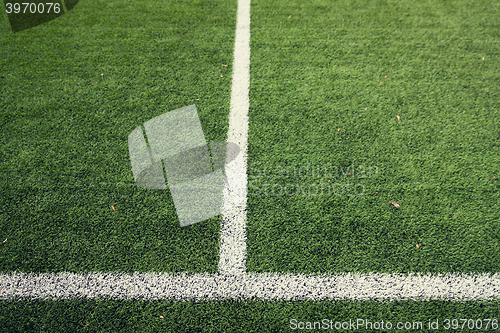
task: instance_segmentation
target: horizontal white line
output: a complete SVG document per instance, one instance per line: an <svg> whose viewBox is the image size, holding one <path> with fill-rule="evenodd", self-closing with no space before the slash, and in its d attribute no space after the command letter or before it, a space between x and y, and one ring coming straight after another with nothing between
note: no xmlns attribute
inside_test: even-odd
<svg viewBox="0 0 500 333"><path fill-rule="evenodd" d="M500 300L500 274L411 274L407 275L374 273L370 274L348 273L339 275L327 274L314 274L308 275L269 273L265 274L245 273L246 237L245 233L246 217L246 158L248 127L248 100L250 47L250 0L239 0L235 45L233 83L228 141L237 143L243 151L242 159L232 170L228 168L229 179L235 178L229 193L243 199L240 206L223 217L219 269L219 274L192 274L140 273L128 274L91 272L87 273L22 273L16 272L0 273L0 300L23 299L66 299L81 298L144 299L148 300L171 299L182 301L197 300L248 299L281 300L426 300L439 299L457 301L482 300Z"/></svg>
<svg viewBox="0 0 500 333"><path fill-rule="evenodd" d="M178 274L150 273L119 274L115 273L43 273L39 274L13 272L0 274L0 299L62 299L85 298L140 299L152 300L172 299L181 301L235 299L293 300L422 300L443 299L455 301L480 300L500 300L500 274L444 274L430 275L411 274L407 275L374 273L370 274L349 273L338 275L300 275L269 273L254 273L238 275L219 275L182 273Z"/></svg>

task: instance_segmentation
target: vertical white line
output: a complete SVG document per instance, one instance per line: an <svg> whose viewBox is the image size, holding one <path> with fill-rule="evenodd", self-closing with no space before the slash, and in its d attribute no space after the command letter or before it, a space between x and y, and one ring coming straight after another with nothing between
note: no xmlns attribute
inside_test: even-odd
<svg viewBox="0 0 500 333"><path fill-rule="evenodd" d="M230 107L228 136L227 141L238 144L241 150L240 155L225 167L229 187L225 192L225 207L230 201L236 205L231 209L223 214L221 225L221 235L219 255L219 274L245 275L246 239L247 167L247 150L248 124L250 69L250 0L238 0L233 66L233 76Z"/></svg>

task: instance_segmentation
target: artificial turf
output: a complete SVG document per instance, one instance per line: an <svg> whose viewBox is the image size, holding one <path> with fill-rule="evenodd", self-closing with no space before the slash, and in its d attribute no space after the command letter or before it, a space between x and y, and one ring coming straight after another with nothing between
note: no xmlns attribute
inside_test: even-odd
<svg viewBox="0 0 500 333"><path fill-rule="evenodd" d="M252 9L251 72L249 150L248 249L247 270L259 272L456 272L500 272L500 267L500 61L498 3L493 1L423 1L416 3L401 1L316 1L308 2L255 0Z"/></svg>
<svg viewBox="0 0 500 333"><path fill-rule="evenodd" d="M170 333L183 332L292 332L296 331L351 332L391 332L387 329L372 329L383 322L384 328L390 323L395 329L399 323L413 328L397 330L403 332L432 332L467 331L468 326L475 328L482 324L481 329L472 329L478 332L498 332L498 303L491 302L409 301L381 302L362 302L356 301L318 302L254 301L240 302L228 300L217 302L169 302L89 300L57 301L44 301L38 300L29 303L12 301L0 303L0 323L4 332L166 332ZM349 321L362 324L353 329L341 330L335 329L335 323L347 323L351 325ZM323 328L313 330L309 329L297 329L301 321L301 327L306 327L308 321L314 328L314 322L320 322ZM429 322L435 323L437 319L438 329L429 329ZM334 328L330 330L330 320ZM328 327L323 323L326 318Z"/></svg>
<svg viewBox="0 0 500 333"><path fill-rule="evenodd" d="M217 271L220 216L186 228L180 227L169 191L139 189L134 182L127 145L130 132L151 118L187 105L196 104L207 142L224 141L227 136L236 4L230 1L178 2L136 1L91 1L80 2L75 10L40 26L14 34L8 29L6 16L1 15L0 68L0 106L1 112L0 179L2 191L0 196L2 241L0 252L0 271L50 272L67 271L174 271L213 272Z"/></svg>
<svg viewBox="0 0 500 333"><path fill-rule="evenodd" d="M248 239L247 270L252 271L293 272L499 272L498 188L499 116L499 4L494 1L342 1L280 2L256 0L252 2L249 164ZM0 246L0 272L118 271L215 272L218 264L219 217L181 229L168 191L140 190L133 183L126 138L133 129L161 113L196 103L207 141L224 141L227 131L236 9L236 1L107 1L85 0L63 17L17 34L11 33L6 15L0 15L0 187ZM290 332L290 319L306 322L355 320L421 322L440 320L442 330L445 319L499 319L499 302L410 301L380 302L372 301L274 302L251 300L202 302L79 300L1 300L0 326L4 332ZM364 184L363 195L281 196L256 195L262 184L320 184L320 177L255 177L264 170L276 172L277 166L306 170L307 165L338 170L338 178L323 177L324 182ZM360 165L366 167L367 177L359 178Z"/></svg>

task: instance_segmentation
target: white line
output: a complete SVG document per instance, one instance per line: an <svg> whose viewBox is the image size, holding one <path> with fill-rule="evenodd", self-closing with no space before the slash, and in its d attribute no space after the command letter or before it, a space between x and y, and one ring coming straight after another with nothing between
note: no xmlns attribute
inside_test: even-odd
<svg viewBox="0 0 500 333"><path fill-rule="evenodd" d="M101 298L126 299L173 299L181 301L193 300L248 299L283 300L335 300L339 299L356 300L420 300L443 299L457 301L482 300L500 300L500 274L455 274L421 275L381 274L377 273L369 274L348 273L339 275L323 274L297 275L273 273L266 274L246 273L245 265L246 247L246 205L247 183L246 172L249 98L250 22L250 0L239 0L234 55L234 69L230 111L228 141L238 144L242 152L238 158L226 166L226 175L228 179L230 192L225 192L226 205L233 198L240 205L223 215L221 235L219 275L181 273L177 274L151 273L120 274L115 272L105 273L54 273L30 274L14 272L6 273L0 272L0 299L6 300L19 298L40 299Z"/></svg>
<svg viewBox="0 0 500 333"><path fill-rule="evenodd" d="M114 273L58 273L31 274L19 273L0 274L0 299L59 299L82 298L143 299L151 300L172 299L181 301L234 299L293 300L436 300L468 301L500 300L500 274L491 275L481 274L459 275L455 274L435 275L346 274L342 275L281 275L273 273L267 274L220 275L198 274L179 274L175 275L152 273L118 274Z"/></svg>
<svg viewBox="0 0 500 333"><path fill-rule="evenodd" d="M235 208L223 214L221 225L221 235L219 253L219 273L238 275L245 274L246 236L247 169L247 148L248 126L249 94L249 88L250 76L249 72L250 60L250 0L239 0L238 2L233 67L233 76L230 107L228 136L227 141L238 144L241 150L240 155L230 163L226 165L225 171L229 186L229 191L225 190L225 207L231 201L237 205Z"/></svg>

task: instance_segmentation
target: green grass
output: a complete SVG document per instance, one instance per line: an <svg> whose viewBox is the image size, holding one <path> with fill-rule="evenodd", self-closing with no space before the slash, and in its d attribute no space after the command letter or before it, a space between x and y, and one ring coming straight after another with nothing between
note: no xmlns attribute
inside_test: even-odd
<svg viewBox="0 0 500 333"><path fill-rule="evenodd" d="M0 271L50 272L67 271L168 271L215 272L217 268L220 217L181 229L169 192L137 188L134 182L128 152L128 136L133 129L156 116L187 105L196 104L207 141L224 141L227 135L236 6L228 1L183 2L133 1L82 1L74 10L55 20L31 29L15 34L8 30L6 17L1 14L0 67L0 101L2 131L0 135L1 237L8 240L0 248Z"/></svg>
<svg viewBox="0 0 500 333"><path fill-rule="evenodd" d="M500 80L500 61L498 3L486 1L424 1L420 3L380 1L313 1L306 4L295 1L277 4L273 1L253 0L252 12L251 71L249 150L248 255L248 271L269 272L492 272L500 271ZM357 188L349 192L357 195L328 195L325 185L323 195L307 197L309 184L321 186L321 182ZM320 167L323 174L301 178L292 175L281 177L280 168L305 172L308 162L311 167ZM296 196L296 187L288 186L288 195L280 194L280 188L298 182L307 193ZM339 171L338 178L324 177L324 167ZM354 166L354 173L348 177L347 166ZM400 209L394 207L387 202L398 202Z"/></svg>
<svg viewBox="0 0 500 333"><path fill-rule="evenodd" d="M277 332L312 331L336 332L338 330L292 330L290 321L314 322L326 319L336 322L347 322L362 319L373 322L390 321L395 327L398 322L422 322L423 330L401 330L401 332L440 332L453 330L444 330L445 319L459 319L458 323L462 326L461 318L483 319L483 329L477 332L485 332L486 319L498 318L498 303L479 303L471 302L465 303L440 301L420 302L409 301L387 302L273 302L249 301L244 303L232 301L210 302L165 302L89 300L76 300L74 301L60 301L8 302L0 303L0 321L3 331L12 332L139 332ZM439 320L439 330L428 330L428 323ZM358 330L348 330L354 332L389 332L385 330L365 330L361 325Z"/></svg>
<svg viewBox="0 0 500 333"><path fill-rule="evenodd" d="M312 272L499 272L499 194L500 80L498 3L491 1L340 1L284 2L252 0L252 16L249 163L249 176L254 185L295 183L296 178L255 178L257 169L309 165L346 168L350 165L378 168L379 174L364 178L355 177L330 179L334 183L362 183L366 191L364 196L256 197L252 187L248 197L248 271L305 273ZM128 155L127 136L133 129L161 113L196 103L207 141L225 141L227 131L236 9L236 1L166 1L82 0L72 11L55 20L17 34L11 33L6 15L0 15L0 77L0 163L0 241L0 272L17 271L29 272L96 271L216 272L218 259L219 217L180 229L169 192L138 189L134 184ZM22 300L0 301L0 328L6 332L290 332L290 320L319 321L325 318L340 322L361 318L374 321L406 322L468 318L500 318L499 302L398 301L394 302L354 301L304 302L231 301L201 302L82 300L61 301ZM302 185L319 183L321 178L305 178ZM389 200L401 204L399 209L387 204Z"/></svg>

